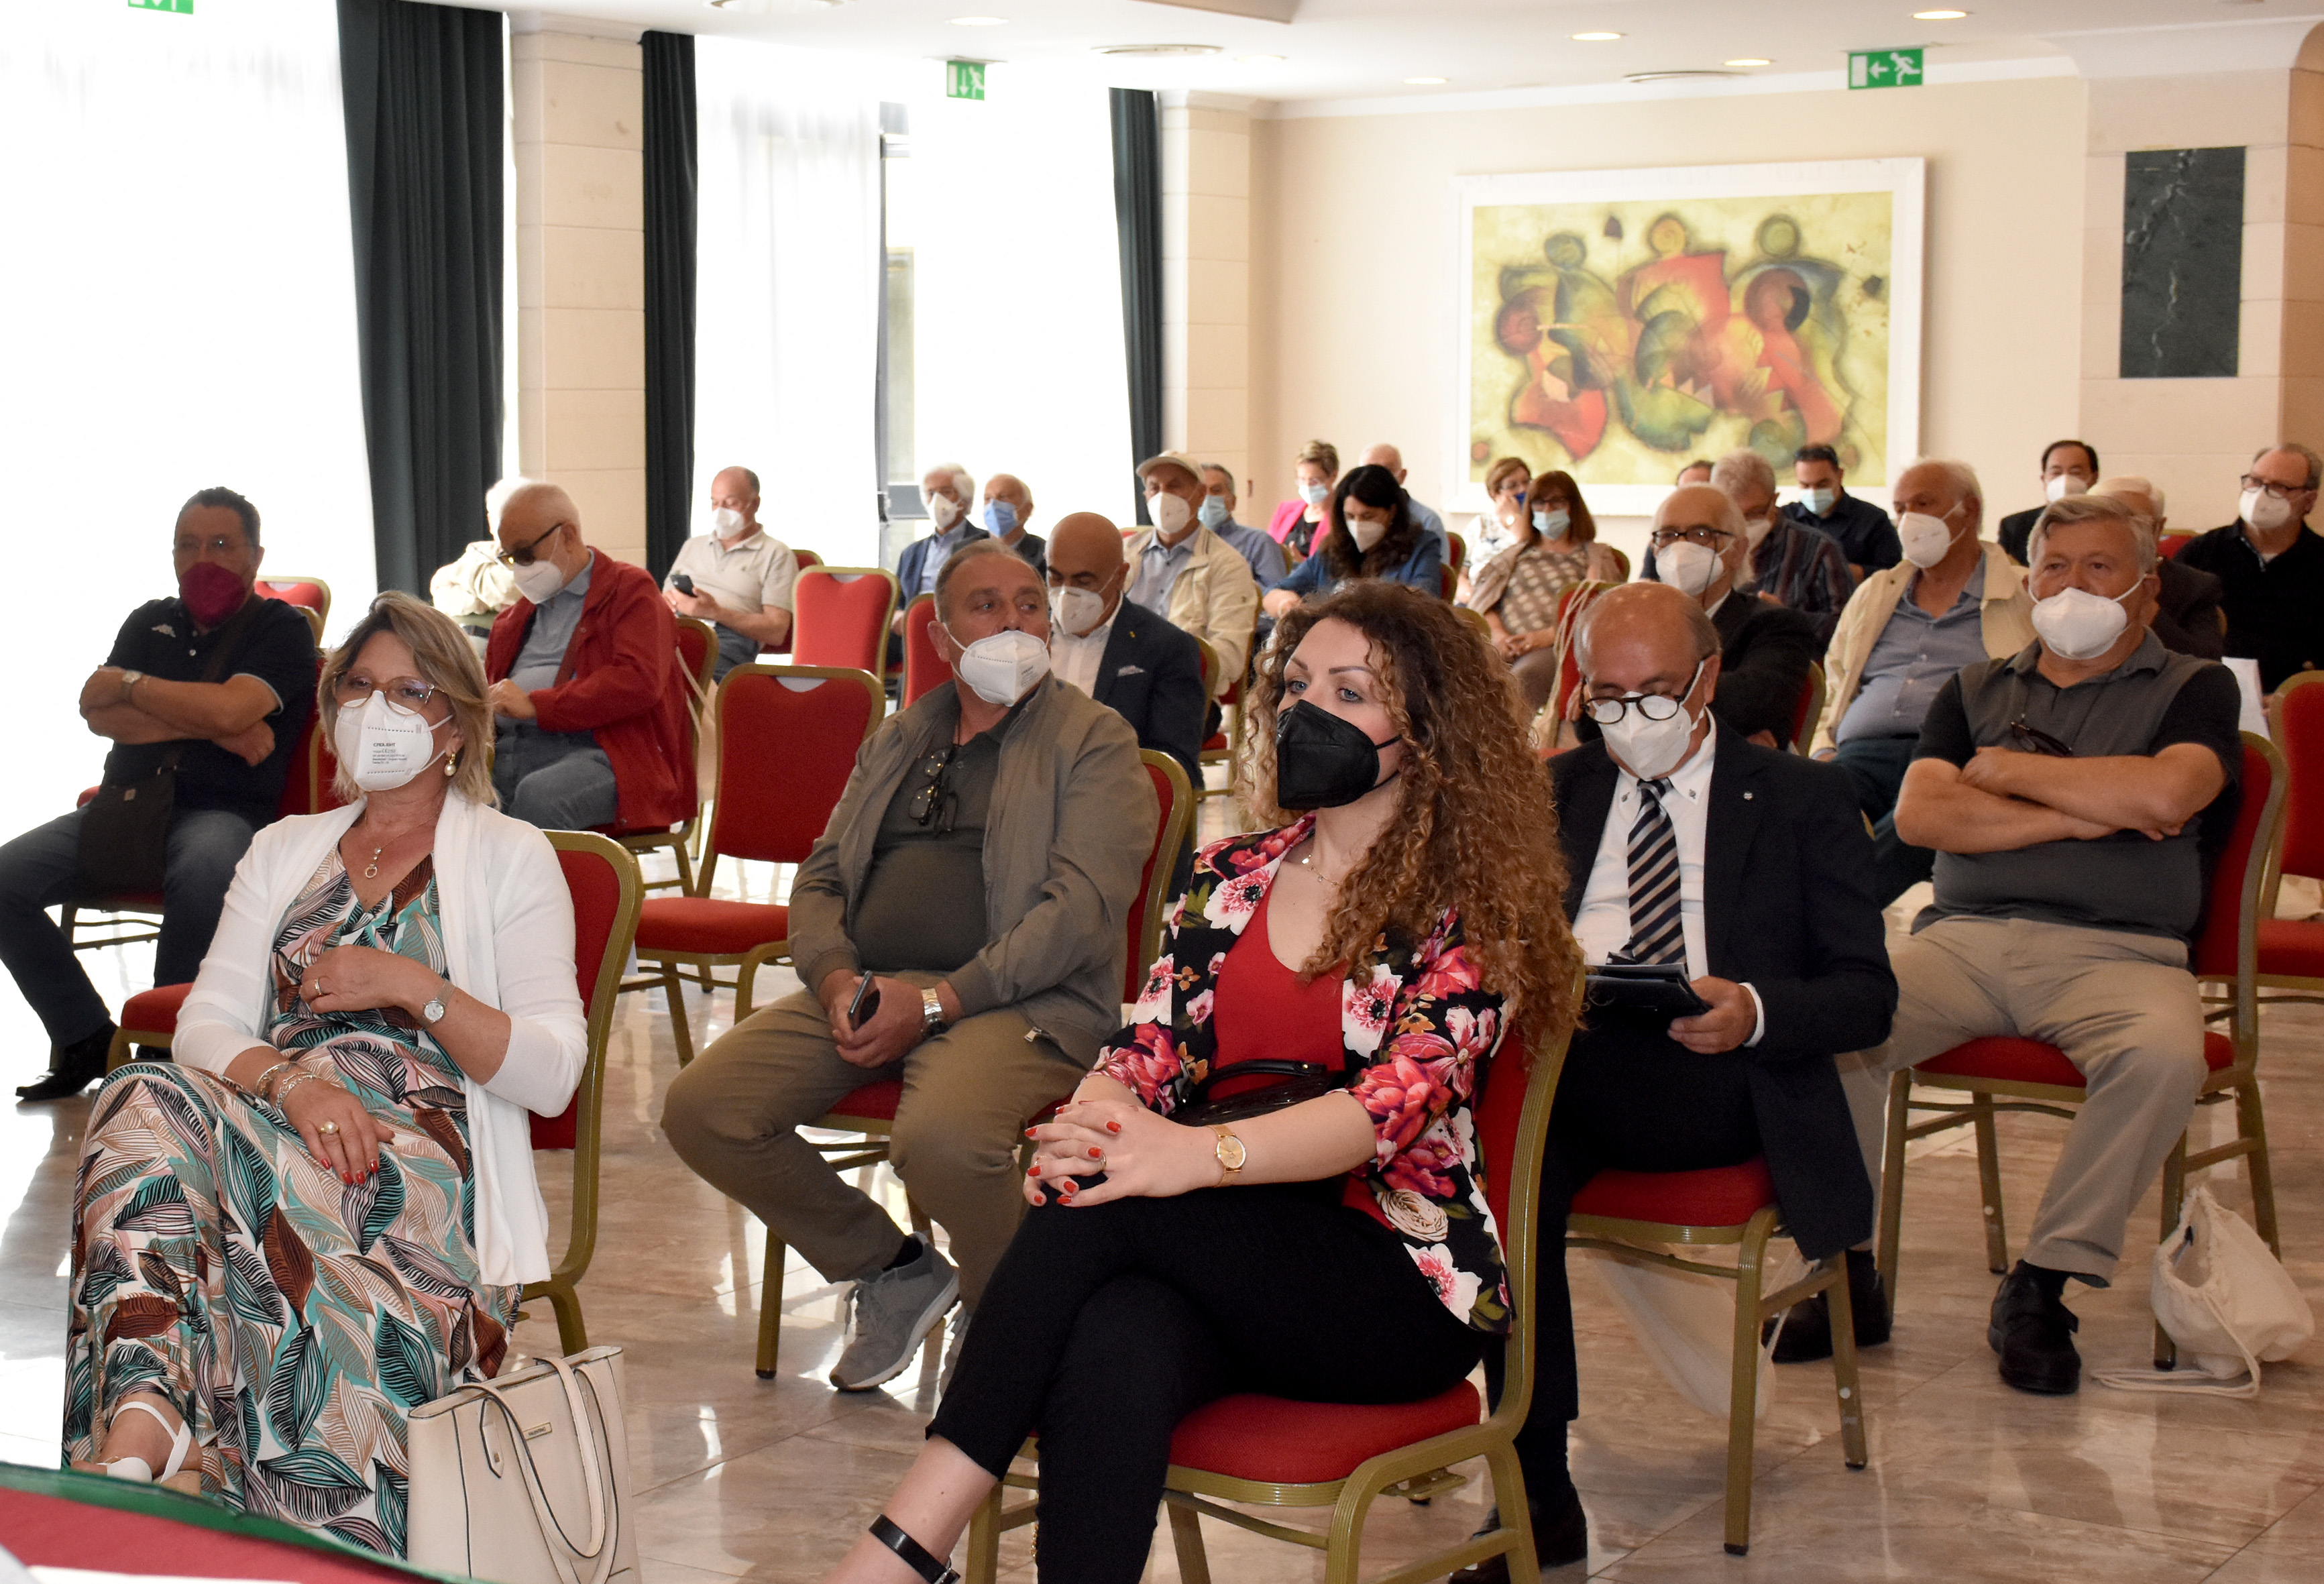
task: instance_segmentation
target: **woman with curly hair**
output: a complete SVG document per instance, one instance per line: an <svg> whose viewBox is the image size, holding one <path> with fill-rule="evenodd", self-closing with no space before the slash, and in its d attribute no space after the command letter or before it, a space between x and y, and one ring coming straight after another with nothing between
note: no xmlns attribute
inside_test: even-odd
<svg viewBox="0 0 2324 1584"><path fill-rule="evenodd" d="M1499 1231L1486 1204L1471 1104L1481 1067L1509 1027L1545 1046L1572 1026L1578 952L1563 920L1564 870L1545 778L1529 752L1507 672L1440 599L1369 581L1288 615L1256 686L1243 797L1274 828L1212 843L1200 856L1134 1015L1054 1121L1033 1129L1039 1151L1025 1183L1031 1211L991 1279L924 1450L878 1522L831 1577L849 1580L938 1579L942 1558L1036 1425L1043 1439L1042 1579L1130 1584L1146 1565L1174 1427L1196 1406L1238 1389L1330 1402L1388 1403L1425 1399L1461 1380L1510 1324ZM1254 1081L1204 1082L1260 1057L1305 1062L1323 1074L1296 1104L1212 1127L1174 1119L1201 1099L1223 1100Z"/></svg>

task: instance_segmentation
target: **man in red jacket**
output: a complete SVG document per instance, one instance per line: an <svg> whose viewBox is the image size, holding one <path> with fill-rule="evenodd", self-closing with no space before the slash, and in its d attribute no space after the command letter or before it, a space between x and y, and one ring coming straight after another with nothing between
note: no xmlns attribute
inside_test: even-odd
<svg viewBox="0 0 2324 1584"><path fill-rule="evenodd" d="M587 547L571 498L553 483L525 483L504 500L497 530L501 561L510 568L522 596L494 621L487 648L488 699L496 715L493 778L503 806L516 818L549 829L668 827L693 814L696 796L693 755L686 744L686 681L677 660L674 619L648 572Z"/></svg>

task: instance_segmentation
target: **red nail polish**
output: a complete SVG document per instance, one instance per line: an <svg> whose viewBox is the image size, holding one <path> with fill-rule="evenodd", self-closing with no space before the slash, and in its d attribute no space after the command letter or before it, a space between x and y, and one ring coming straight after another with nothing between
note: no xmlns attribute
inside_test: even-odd
<svg viewBox="0 0 2324 1584"><path fill-rule="evenodd" d="M1108 1130L1118 1135L1121 1130L1121 1124L1118 1121L1109 1120L1106 1125Z"/></svg>
<svg viewBox="0 0 2324 1584"><path fill-rule="evenodd" d="M1102 1151L1099 1147L1092 1147L1089 1150L1089 1156L1093 1158L1102 1158Z"/></svg>
<svg viewBox="0 0 2324 1584"><path fill-rule="evenodd" d="M1041 1174L1041 1167L1036 1163L1028 1168L1028 1176L1038 1177Z"/></svg>
<svg viewBox="0 0 2324 1584"><path fill-rule="evenodd" d="M1028 1138L1033 1138L1037 1137L1037 1130L1032 1128L1028 1128L1024 1130L1024 1137Z"/></svg>

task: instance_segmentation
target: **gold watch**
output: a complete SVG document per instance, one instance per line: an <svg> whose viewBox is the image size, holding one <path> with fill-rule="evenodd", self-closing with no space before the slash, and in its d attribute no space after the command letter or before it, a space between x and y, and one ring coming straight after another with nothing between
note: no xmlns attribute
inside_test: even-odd
<svg viewBox="0 0 2324 1584"><path fill-rule="evenodd" d="M1233 1182L1247 1162L1247 1154L1243 1142L1225 1126L1213 1124L1212 1128L1217 1136L1214 1154L1223 1172L1217 1186Z"/></svg>

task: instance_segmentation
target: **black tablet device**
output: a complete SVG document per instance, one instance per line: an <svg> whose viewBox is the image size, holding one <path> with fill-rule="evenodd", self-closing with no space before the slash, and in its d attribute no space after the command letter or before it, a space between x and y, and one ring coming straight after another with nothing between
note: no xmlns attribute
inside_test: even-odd
<svg viewBox="0 0 2324 1584"><path fill-rule="evenodd" d="M1591 1006L1618 1008L1673 1018L1699 1015L1711 1009L1692 990L1683 964L1608 963L1589 968L1586 977L1587 999Z"/></svg>

